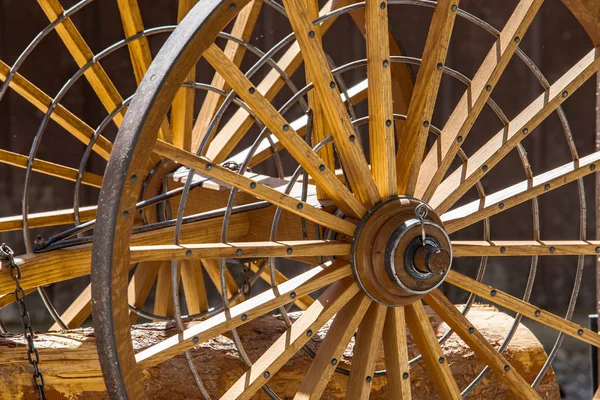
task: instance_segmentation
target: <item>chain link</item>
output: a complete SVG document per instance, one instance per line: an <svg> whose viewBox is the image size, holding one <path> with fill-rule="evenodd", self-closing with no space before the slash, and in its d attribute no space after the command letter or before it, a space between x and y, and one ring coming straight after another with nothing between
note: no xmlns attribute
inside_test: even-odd
<svg viewBox="0 0 600 400"><path fill-rule="evenodd" d="M19 265L15 262L14 253L9 246L4 243L0 246L0 260L8 261L9 267L9 272L15 284L16 288L14 292L16 302L20 308L22 325L24 330L24 336L27 342L27 357L29 362L33 368L33 383L38 393L40 399L46 400L44 389L45 384L43 375L39 368L40 357L38 352L35 347L33 330L31 326L31 318L25 303L25 297L26 293L20 284L21 272Z"/></svg>

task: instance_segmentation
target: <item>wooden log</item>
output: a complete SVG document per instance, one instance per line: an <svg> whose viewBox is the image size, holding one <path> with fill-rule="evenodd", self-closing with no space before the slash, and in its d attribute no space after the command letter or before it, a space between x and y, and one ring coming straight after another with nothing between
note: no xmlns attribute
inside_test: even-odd
<svg viewBox="0 0 600 400"><path fill-rule="evenodd" d="M93 328L84 328L68 331L36 335L36 345L40 352L41 361L40 366L46 380L46 392L49 399L105 399L104 385L98 363ZM222 336L197 346L192 353L196 367L212 397L218 399L246 370L229 337ZM36 399L31 382L31 368L28 363L22 335L5 335L0 337L0 399ZM149 399L186 399L200 396L183 357L178 357L144 372L145 386ZM521 326L504 354L508 361L531 383L547 358L542 346L526 327ZM249 357L255 361L286 328L277 316L265 316L242 326L239 331ZM442 347L459 387L463 389L483 368L483 364L456 335L452 335ZM469 314L470 320L495 347L499 346L513 321L511 317L487 306L475 306ZM305 352L298 352L268 383L282 398L292 398L309 366L311 359ZM174 328L163 323L135 325L132 334L136 351L149 346L176 332ZM515 399L511 391L490 372L473 391L470 399ZM410 374L413 399L436 399L435 390L422 362L411 367ZM335 372L324 394L323 399L344 398L348 377ZM550 370L537 388L543 399L560 399L555 373ZM388 394L385 376L373 379L371 399L386 399ZM311 350L317 351L328 329L328 324L308 343ZM440 335L448 328L439 318L427 309L436 333ZM338 366L346 369L351 365L353 342L352 340ZM383 360L383 345L380 346L376 364L378 370L385 368ZM409 357L415 356L416 348L409 334ZM268 398L264 393L258 392L256 399ZM301 313L291 313L294 320Z"/></svg>

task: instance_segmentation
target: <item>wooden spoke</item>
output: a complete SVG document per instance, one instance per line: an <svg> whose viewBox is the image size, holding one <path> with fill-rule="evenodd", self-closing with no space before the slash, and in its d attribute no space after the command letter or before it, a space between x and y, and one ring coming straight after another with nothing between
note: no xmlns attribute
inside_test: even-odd
<svg viewBox="0 0 600 400"><path fill-rule="evenodd" d="M229 310L218 314L208 319L186 329L181 333L165 340L138 353L136 357L139 366L144 369L163 362L180 353L216 336L230 330L291 302L290 292L295 292L297 296L302 296L341 280L351 275L350 266L345 262L340 260L315 267L275 288L262 293L233 307ZM242 315L246 316L242 321Z"/></svg>
<svg viewBox="0 0 600 400"><path fill-rule="evenodd" d="M152 56L147 37L140 37L140 38L128 44L131 59L135 78L138 85L145 75L147 70L152 62ZM123 26L126 37L131 37L144 30L144 26L139 7L138 0L117 0ZM162 122L158 137L172 144L172 132L166 117Z"/></svg>
<svg viewBox="0 0 600 400"><path fill-rule="evenodd" d="M305 297L296 298L294 304L302 310L306 310L315 301L309 296L303 296ZM284 274L279 271L280 270L275 269L275 276L276 280L274 284L279 285L289 280ZM271 278L269 270L271 266L269 266L264 269L260 275L260 278L267 283L271 285ZM264 263L264 259L256 263L254 262L250 262L251 270L256 274Z"/></svg>
<svg viewBox="0 0 600 400"><path fill-rule="evenodd" d="M372 301L365 295L359 292L353 299L338 312L329 329L326 336L308 370L304 376L301 384L293 400L316 400L320 399L343 354L347 347L349 342L356 331L368 308Z"/></svg>
<svg viewBox="0 0 600 400"><path fill-rule="evenodd" d="M381 2L377 0L367 0L365 4L366 26L368 87L369 129L371 171L381 197L385 198L397 194L397 189L395 159L395 142L393 120L393 105L390 62L389 35L387 7L380 7Z"/></svg>
<svg viewBox="0 0 600 400"><path fill-rule="evenodd" d="M492 241L453 241L452 244L453 255L457 257L474 256L553 256L576 255L596 255L600 250L600 241Z"/></svg>
<svg viewBox="0 0 600 400"><path fill-rule="evenodd" d="M417 181L418 175L425 149L431 118L436 101L443 70L439 65L444 65L453 28L459 0L439 0L436 5L426 42L407 116L405 127L400 138L396 160L398 187L398 193L413 195Z"/></svg>
<svg viewBox="0 0 600 400"><path fill-rule="evenodd" d="M481 65L450 117L440 135L427 155L420 169L415 196L427 202L431 199L436 188L442 180L477 118L485 105L497 83L542 4L544 0L524 0L519 3Z"/></svg>
<svg viewBox="0 0 600 400"><path fill-rule="evenodd" d="M92 244L86 244L58 250L33 254L29 254L18 257L23 276L20 282L25 289L30 289L90 274ZM182 225L182 240L198 242L214 242L220 240L220 232L223 222L223 218L216 218ZM173 233L174 228L169 227L132 235L131 245L142 245L146 243L165 244L172 243ZM244 214L232 214L229 229L230 240L235 240L247 235L249 230L248 219ZM0 271L0 294L10 293L14 291L14 284L6 268Z"/></svg>
<svg viewBox="0 0 600 400"><path fill-rule="evenodd" d="M61 316L62 320L69 329L73 329L78 327L91 315L92 307L91 284L86 286L86 287L76 299ZM57 323L54 323L49 330L52 331L58 331L62 329Z"/></svg>
<svg viewBox="0 0 600 400"><path fill-rule="evenodd" d="M516 298L506 293L451 270L447 275L446 282L510 310L521 314L535 321L597 347L600 346L600 334L599 334L563 318L544 310L538 308L531 304Z"/></svg>
<svg viewBox="0 0 600 400"><path fill-rule="evenodd" d="M187 244L175 245L132 246L130 250L132 263L146 261L175 260L213 258L251 258L274 257L299 257L327 255L332 256L348 256L350 252L350 244L346 242L326 240L308 240L304 241L264 242L242 242Z"/></svg>
<svg viewBox="0 0 600 400"><path fill-rule="evenodd" d="M171 117L173 140L173 144L178 147L191 151L192 147L192 137L195 89L190 87L181 87L178 91L173 101L171 113ZM178 0L178 6L177 21L179 23L196 3L198 0ZM196 77L195 68L191 68L183 82L194 82Z"/></svg>
<svg viewBox="0 0 600 400"><path fill-rule="evenodd" d="M498 377L502 381L520 398L527 399L541 399L541 397L492 345L488 341L450 301L442 292L437 289L426 295L424 299L427 303L460 337L473 350L477 356L489 366Z"/></svg>
<svg viewBox="0 0 600 400"><path fill-rule="evenodd" d="M244 75L226 56L214 43L203 55L206 59L225 79L244 101L252 108L255 113L290 153L328 194L346 214L359 217L366 213L366 209L339 180L335 179L332 171L324 166L324 162L310 147L289 125L265 97L256 92L252 84Z"/></svg>
<svg viewBox="0 0 600 400"><path fill-rule="evenodd" d="M123 99L101 65L97 62L84 73L93 89L104 106L109 113L119 106L123 101ZM75 26L70 18L67 18L56 27L56 31L62 40L75 61L80 68L86 65L89 61L93 59L94 55L79 31ZM48 18L51 22L59 18L65 11L58 0L37 0L40 6ZM114 119L115 124L120 127L126 110L122 110Z"/></svg>
<svg viewBox="0 0 600 400"><path fill-rule="evenodd" d="M314 88L322 106L324 116L331 131L340 159L353 192L364 205L369 208L379 201L380 197L373 179L370 173L365 156L360 145L360 141L354 139L356 135L334 79L320 41L311 21L308 17L309 12L304 2L284 0L289 19L304 57L305 67L314 84ZM316 178L315 174L308 172Z"/></svg>
<svg viewBox="0 0 600 400"><path fill-rule="evenodd" d="M422 303L419 301L405 307L406 318L413 340L416 344L422 356L429 374L433 382L441 399L456 399L461 398L460 391L450 369L449 365L442 352L435 333Z"/></svg>
<svg viewBox="0 0 600 400"><path fill-rule="evenodd" d="M161 263L158 269L154 306L154 314L162 316L174 316L174 305L172 292L171 273L171 262L166 261Z"/></svg>
<svg viewBox="0 0 600 400"><path fill-rule="evenodd" d="M64 209L66 210L61 210L39 213L28 214L28 223L30 228L35 228L55 226L70 224L74 223L74 213L72 209ZM6 232L23 229L23 219L22 215L13 216L0 218L0 232ZM96 206L92 206L88 207L80 207L79 214L80 222L85 222L95 219L96 213Z"/></svg>
<svg viewBox="0 0 600 400"><path fill-rule="evenodd" d="M310 340L312 336L340 310L350 299L356 295L359 289L355 282L350 278L335 283L324 292L311 307L298 318L252 366L246 373L241 376L220 399L249 399L295 354Z"/></svg>
<svg viewBox="0 0 600 400"><path fill-rule="evenodd" d="M217 134L211 144L206 155L210 159L218 163L223 162L247 132L254 124L254 118L240 107ZM275 69L271 69L267 75L256 88L257 92L262 94L267 100L271 101L279 92L286 82ZM304 61L297 42L294 42L279 60L277 66L289 76L293 74ZM325 34L333 23L335 19L329 19L320 26L321 35ZM328 0L321 10L321 14L326 13L332 10L332 4L333 0Z"/></svg>
<svg viewBox="0 0 600 400"><path fill-rule="evenodd" d="M58 103L50 117L53 120L84 144L88 144L94 133L94 129L88 125L60 104ZM46 113L52 104L53 99L18 73L16 72L8 86L42 112ZM92 150L106 160L110 157L110 153L112 149L112 143L103 136L98 136ZM10 67L0 60L0 81L5 81L10 73Z"/></svg>
<svg viewBox="0 0 600 400"><path fill-rule="evenodd" d="M196 156L190 153L161 141L158 141L155 147L156 153L171 159L196 170L223 183L231 185L258 197L271 203L320 225L325 226L337 232L353 235L355 229L355 225L342 219L297 200L265 185L256 182L232 171L214 164L206 158Z"/></svg>
<svg viewBox="0 0 600 400"><path fill-rule="evenodd" d="M273 150L271 146L271 142L273 143L276 150L280 151L283 147L275 135L271 134L268 140L267 138L262 140L257 149L249 164L249 167L253 167L258 164L273 156ZM351 102L349 103L355 104L365 100L368 86L367 79L354 86L347 90L349 100L342 95L342 100L346 103ZM305 131L308 117L304 116L290 123L290 126L301 136L305 135ZM228 160L234 161L240 164L245 160L248 154L248 148L228 158Z"/></svg>
<svg viewBox="0 0 600 400"><path fill-rule="evenodd" d="M372 303L359 326L353 353L353 360L349 378L346 396L348 400L358 398L368 398L375 368L375 363L379 347L381 343L381 337L387 310L387 307L376 303Z"/></svg>
<svg viewBox="0 0 600 400"><path fill-rule="evenodd" d="M32 170L36 172L60 178L66 180L76 182L79 170L43 160L37 159L34 159ZM29 158L26 156L5 150L0 149L0 163L11 165L22 168L27 168ZM82 176L82 184L98 188L102 187L102 176L92 173L84 172Z"/></svg>
<svg viewBox="0 0 600 400"><path fill-rule="evenodd" d="M595 48L552 85L548 91L542 94L523 111L509 123L508 128L499 132L476 152L469 159L465 164L457 169L440 184L429 204L440 214L446 212L453 204L502 159L522 140L529 134L590 77L600 68L600 59L597 55L597 51Z"/></svg>
<svg viewBox="0 0 600 400"><path fill-rule="evenodd" d="M208 302L202 269L200 262L188 260L183 260L181 267L181 278L187 306L188 314L196 314L208 310Z"/></svg>
<svg viewBox="0 0 600 400"><path fill-rule="evenodd" d="M219 260L211 259L202 259L201 262L218 292L222 294L221 278L220 271L220 264ZM230 298L237 293L239 289L237 284L229 269L225 268L226 286L227 297ZM240 297L239 299L230 304L234 305L244 300Z"/></svg>
<svg viewBox="0 0 600 400"><path fill-rule="evenodd" d="M217 92L208 91L204 100L200 111L193 127L192 142L192 152L196 152L209 127L211 121L218 109L222 105L223 98ZM262 7L263 0L254 0L247 4L244 8L237 16L231 32L232 36L239 38L245 41L249 41ZM245 53L245 47L233 41L227 41L224 52L235 65L239 68ZM216 72L211 82L211 86L226 91L230 88L221 75Z"/></svg>
<svg viewBox="0 0 600 400"><path fill-rule="evenodd" d="M129 283L128 290L128 300L130 304L139 309L142 309L158 276L158 271L161 266L161 262L150 262L143 265L138 265ZM138 317L136 313L130 311L130 322L134 324Z"/></svg>
<svg viewBox="0 0 600 400"><path fill-rule="evenodd" d="M528 180L521 182L450 211L441 217L447 232L451 233L529 200L595 172L597 164L600 160L600 151L573 162L571 162Z"/></svg>
<svg viewBox="0 0 600 400"><path fill-rule="evenodd" d="M387 373L389 396L394 399L411 400L411 391L409 375L408 353L406 327L405 312L403 307L389 307L387 313L383 333L383 338L385 358L385 362Z"/></svg>

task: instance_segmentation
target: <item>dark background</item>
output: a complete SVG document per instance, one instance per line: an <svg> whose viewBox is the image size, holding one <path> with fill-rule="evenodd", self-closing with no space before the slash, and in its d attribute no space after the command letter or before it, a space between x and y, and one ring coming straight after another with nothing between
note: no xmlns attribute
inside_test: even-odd
<svg viewBox="0 0 600 400"><path fill-rule="evenodd" d="M546 0L520 45L551 84L592 49L591 41L560 0ZM0 59L11 66L35 35L49 23L35 1L0 0ZM78 69L56 34L51 33L25 63L19 72L52 97L62 86ZM578 257L541 257L531 303L559 314L564 314L571 295ZM576 184L572 183L540 197L541 239L580 239L580 202ZM0 148L27 155L42 117L41 113L13 91L9 91L0 104ZM534 176L572 160L557 115L553 114L523 141ZM116 1L97 0L76 14L73 20L95 53L124 38ZM495 39L466 20L457 18L446 65L471 79ZM492 96L510 120L542 92L542 88L531 72L517 57L513 57ZM563 104L580 157L592 153L595 145L595 80L593 77ZM554 364L563 390L573 399L589 396L588 347L568 337ZM432 11L429 7L393 6L390 13L391 26L408 56L421 57ZM35 173L32 183L30 213L72 207L73 184ZM338 20L327 36L325 48L337 66L364 56L364 43L350 18L345 16ZM529 258L498 258L489 260L485 281L516 296L522 296L530 262ZM85 147L52 121L47 129L38 157L76 168ZM532 206L529 202L491 218L492 239L532 239ZM106 112L85 79L80 79L61 103L91 126L96 127L106 116ZM0 217L20 214L24 175L24 170L0 164ZM517 4L517 0L462 0L460 7L500 30ZM290 32L287 20L265 6L251 41L265 51ZM101 63L125 99L134 93L136 87L127 49L122 48ZM518 154L514 151L488 174L483 182L486 192L491 193L525 178ZM595 312L595 257L587 257L574 320L587 326L587 315ZM464 91L464 86L446 75L442 81L432 124L441 128ZM175 24L176 20L176 1L139 0L146 27ZM477 121L463 147L469 156L503 126L487 107ZM47 289L61 311L87 283L87 277L73 282L53 286ZM583 229L591 239L595 239L594 178L585 178L586 225ZM45 329L50 319L36 296L28 296L30 307L37 310L33 316L37 329ZM23 252L21 232L0 233L0 242L7 242L18 252ZM549 350L555 339L555 334L525 321ZM463 239L481 239L482 224L478 224L452 237ZM473 274L480 260L458 260L455 268ZM202 60L198 67L198 82L210 82L213 73ZM98 193L96 189L86 189L82 194L82 205L95 205ZM90 161L88 170L102 174L106 163L95 155ZM365 69L343 75L349 86L365 78ZM18 314L15 307L7 307L0 315L5 322L14 323ZM149 38L155 55L167 35ZM465 302L465 292L447 290L456 302ZM301 67L293 78L300 88L305 75ZM276 105L282 105L290 93L284 90L275 100ZM257 58L249 54L242 66L247 70ZM112 124L105 134L111 141L116 134L116 127ZM274 173L273 164L266 163L259 171ZM41 229L32 234L50 235L58 230ZM359 117L367 112L366 103L356 107ZM286 162L286 173L291 173L295 164ZM292 119L299 115L296 109L287 116ZM472 201L477 194L471 192L465 198ZM63 0L66 9L76 2ZM197 95L196 108L200 107L202 95ZM256 76L256 83L264 75L263 71Z"/></svg>

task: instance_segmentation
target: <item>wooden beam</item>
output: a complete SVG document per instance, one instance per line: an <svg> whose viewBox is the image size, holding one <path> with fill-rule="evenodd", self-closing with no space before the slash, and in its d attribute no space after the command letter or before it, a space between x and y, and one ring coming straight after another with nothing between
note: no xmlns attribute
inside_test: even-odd
<svg viewBox="0 0 600 400"><path fill-rule="evenodd" d="M439 0L436 4L417 77L407 116L406 124L399 141L396 162L398 185L398 193L402 194L413 195L415 190L416 184L424 153L432 116L438 93L439 86L443 73L443 66L445 62L456 15L459 0Z"/></svg>
<svg viewBox="0 0 600 400"><path fill-rule="evenodd" d="M68 307L66 311L61 314L61 319L69 329L77 328L91 315L92 307L91 284L88 284L84 290L80 294L72 304ZM62 330L58 323L54 323L48 331L57 331Z"/></svg>
<svg viewBox="0 0 600 400"><path fill-rule="evenodd" d="M300 298L296 297L294 304L302 310L305 310L313 304L314 300L309 296L304 296ZM287 277L276 268L275 269L275 280L274 285L279 285L289 280ZM260 278L268 284L271 284L270 266L266 266L260 274ZM264 259L259 261L250 263L251 270L255 273L257 273L264 263Z"/></svg>
<svg viewBox="0 0 600 400"><path fill-rule="evenodd" d="M187 310L189 315L197 314L202 312L208 310L209 306L207 295L207 291L204 280L202 266L199 261L183 260L181 268L181 277L183 289L186 301Z"/></svg>
<svg viewBox="0 0 600 400"><path fill-rule="evenodd" d="M73 209L63 209L65 210L60 210L38 213L33 213L28 215L28 224L30 228L35 228L65 225L74 223L74 214ZM23 228L23 218L21 214L13 216L0 218L0 232L5 232L19 230ZM81 223L95 219L96 215L96 206L80 207L79 218Z"/></svg>
<svg viewBox="0 0 600 400"><path fill-rule="evenodd" d="M476 256L552 256L577 255L596 255L600 250L600 241L581 241L577 240L569 241L525 241L452 241L452 247L453 255L457 257Z"/></svg>
<svg viewBox="0 0 600 400"><path fill-rule="evenodd" d="M129 283L128 290L128 302L138 309L142 309L146 302L152 288L157 279L159 269L161 266L161 262L150 262L143 265L138 265ZM133 312L130 312L130 322L135 323L138 318L137 314Z"/></svg>

